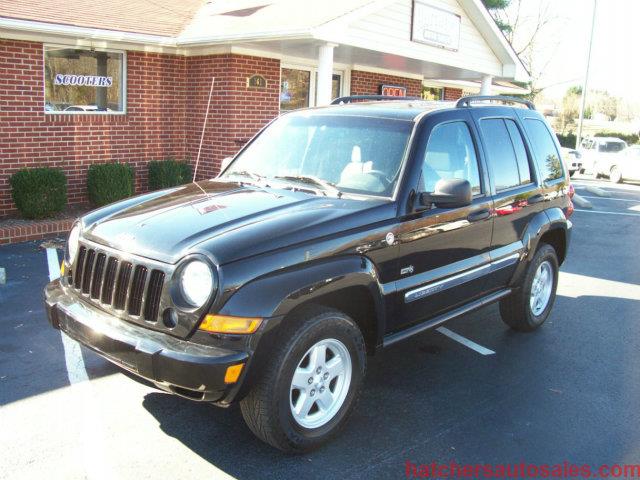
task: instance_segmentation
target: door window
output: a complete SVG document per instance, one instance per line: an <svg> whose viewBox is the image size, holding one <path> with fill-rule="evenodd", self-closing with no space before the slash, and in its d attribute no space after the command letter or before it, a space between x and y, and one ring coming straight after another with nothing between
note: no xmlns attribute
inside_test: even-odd
<svg viewBox="0 0 640 480"><path fill-rule="evenodd" d="M516 154L516 149L504 119L485 119L480 122L480 128L485 141L485 147L487 155L487 162L492 173L495 185L496 191L503 190L517 186L530 181L530 173L523 167L523 173L524 179L521 179L520 170ZM526 149L524 153L526 158Z"/></svg>
<svg viewBox="0 0 640 480"><path fill-rule="evenodd" d="M455 179L464 179L469 181L474 194L481 194L481 189L478 163L475 148L469 128L462 120L438 125L432 129L427 145L422 168L422 191L434 193L436 185L439 180Z"/></svg>

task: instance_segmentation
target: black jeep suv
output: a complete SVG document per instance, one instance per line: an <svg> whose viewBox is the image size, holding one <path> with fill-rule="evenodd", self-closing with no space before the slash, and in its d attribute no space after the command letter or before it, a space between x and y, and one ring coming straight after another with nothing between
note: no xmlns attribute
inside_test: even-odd
<svg viewBox="0 0 640 480"><path fill-rule="evenodd" d="M545 321L554 303L559 266L565 258L570 237L573 192L562 163L557 142L543 117L529 103L502 97L465 97L456 104L415 100L355 102L354 96L327 107L296 111L279 117L259 133L226 165L218 178L127 199L80 217L70 233L60 279L46 286L46 304L51 324L121 367L179 396L222 406L238 401L248 426L259 438L284 451L306 451L324 442L344 424L362 388L368 354L497 300L502 318L513 330L532 331Z"/></svg>

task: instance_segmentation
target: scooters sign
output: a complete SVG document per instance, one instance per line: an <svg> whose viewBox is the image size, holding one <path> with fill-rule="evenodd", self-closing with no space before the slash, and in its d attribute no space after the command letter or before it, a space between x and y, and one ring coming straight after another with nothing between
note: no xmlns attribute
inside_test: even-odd
<svg viewBox="0 0 640 480"><path fill-rule="evenodd" d="M406 87L402 86L394 85L381 85L380 89L381 95L397 97L406 97Z"/></svg>
<svg viewBox="0 0 640 480"><path fill-rule="evenodd" d="M77 75L56 74L54 80L54 85L73 86L82 86L105 87L111 87L113 84L113 78L109 76Z"/></svg>

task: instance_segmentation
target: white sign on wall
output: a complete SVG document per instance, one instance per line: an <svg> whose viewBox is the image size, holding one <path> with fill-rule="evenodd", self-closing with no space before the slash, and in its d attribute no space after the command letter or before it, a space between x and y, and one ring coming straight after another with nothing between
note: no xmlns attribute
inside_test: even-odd
<svg viewBox="0 0 640 480"><path fill-rule="evenodd" d="M459 49L461 17L456 14L430 5L421 0L413 0L412 28L412 35L411 40L417 42L435 46L455 51Z"/></svg>

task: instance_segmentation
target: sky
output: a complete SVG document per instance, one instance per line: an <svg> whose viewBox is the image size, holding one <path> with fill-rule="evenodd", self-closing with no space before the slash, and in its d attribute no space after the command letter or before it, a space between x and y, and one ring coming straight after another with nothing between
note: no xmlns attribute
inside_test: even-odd
<svg viewBox="0 0 640 480"><path fill-rule="evenodd" d="M531 29L538 11L547 7L553 20L543 30L536 45L538 69L543 72L538 84L545 87L545 96L553 98L561 98L569 86L582 84L585 72L594 0L522 0L521 12L529 21L522 26L523 36ZM640 63L638 59L640 46L640 0L597 0L597 6L589 79L589 90L594 89L606 90L613 95L632 102L640 102L640 91L638 87L640 76Z"/></svg>

